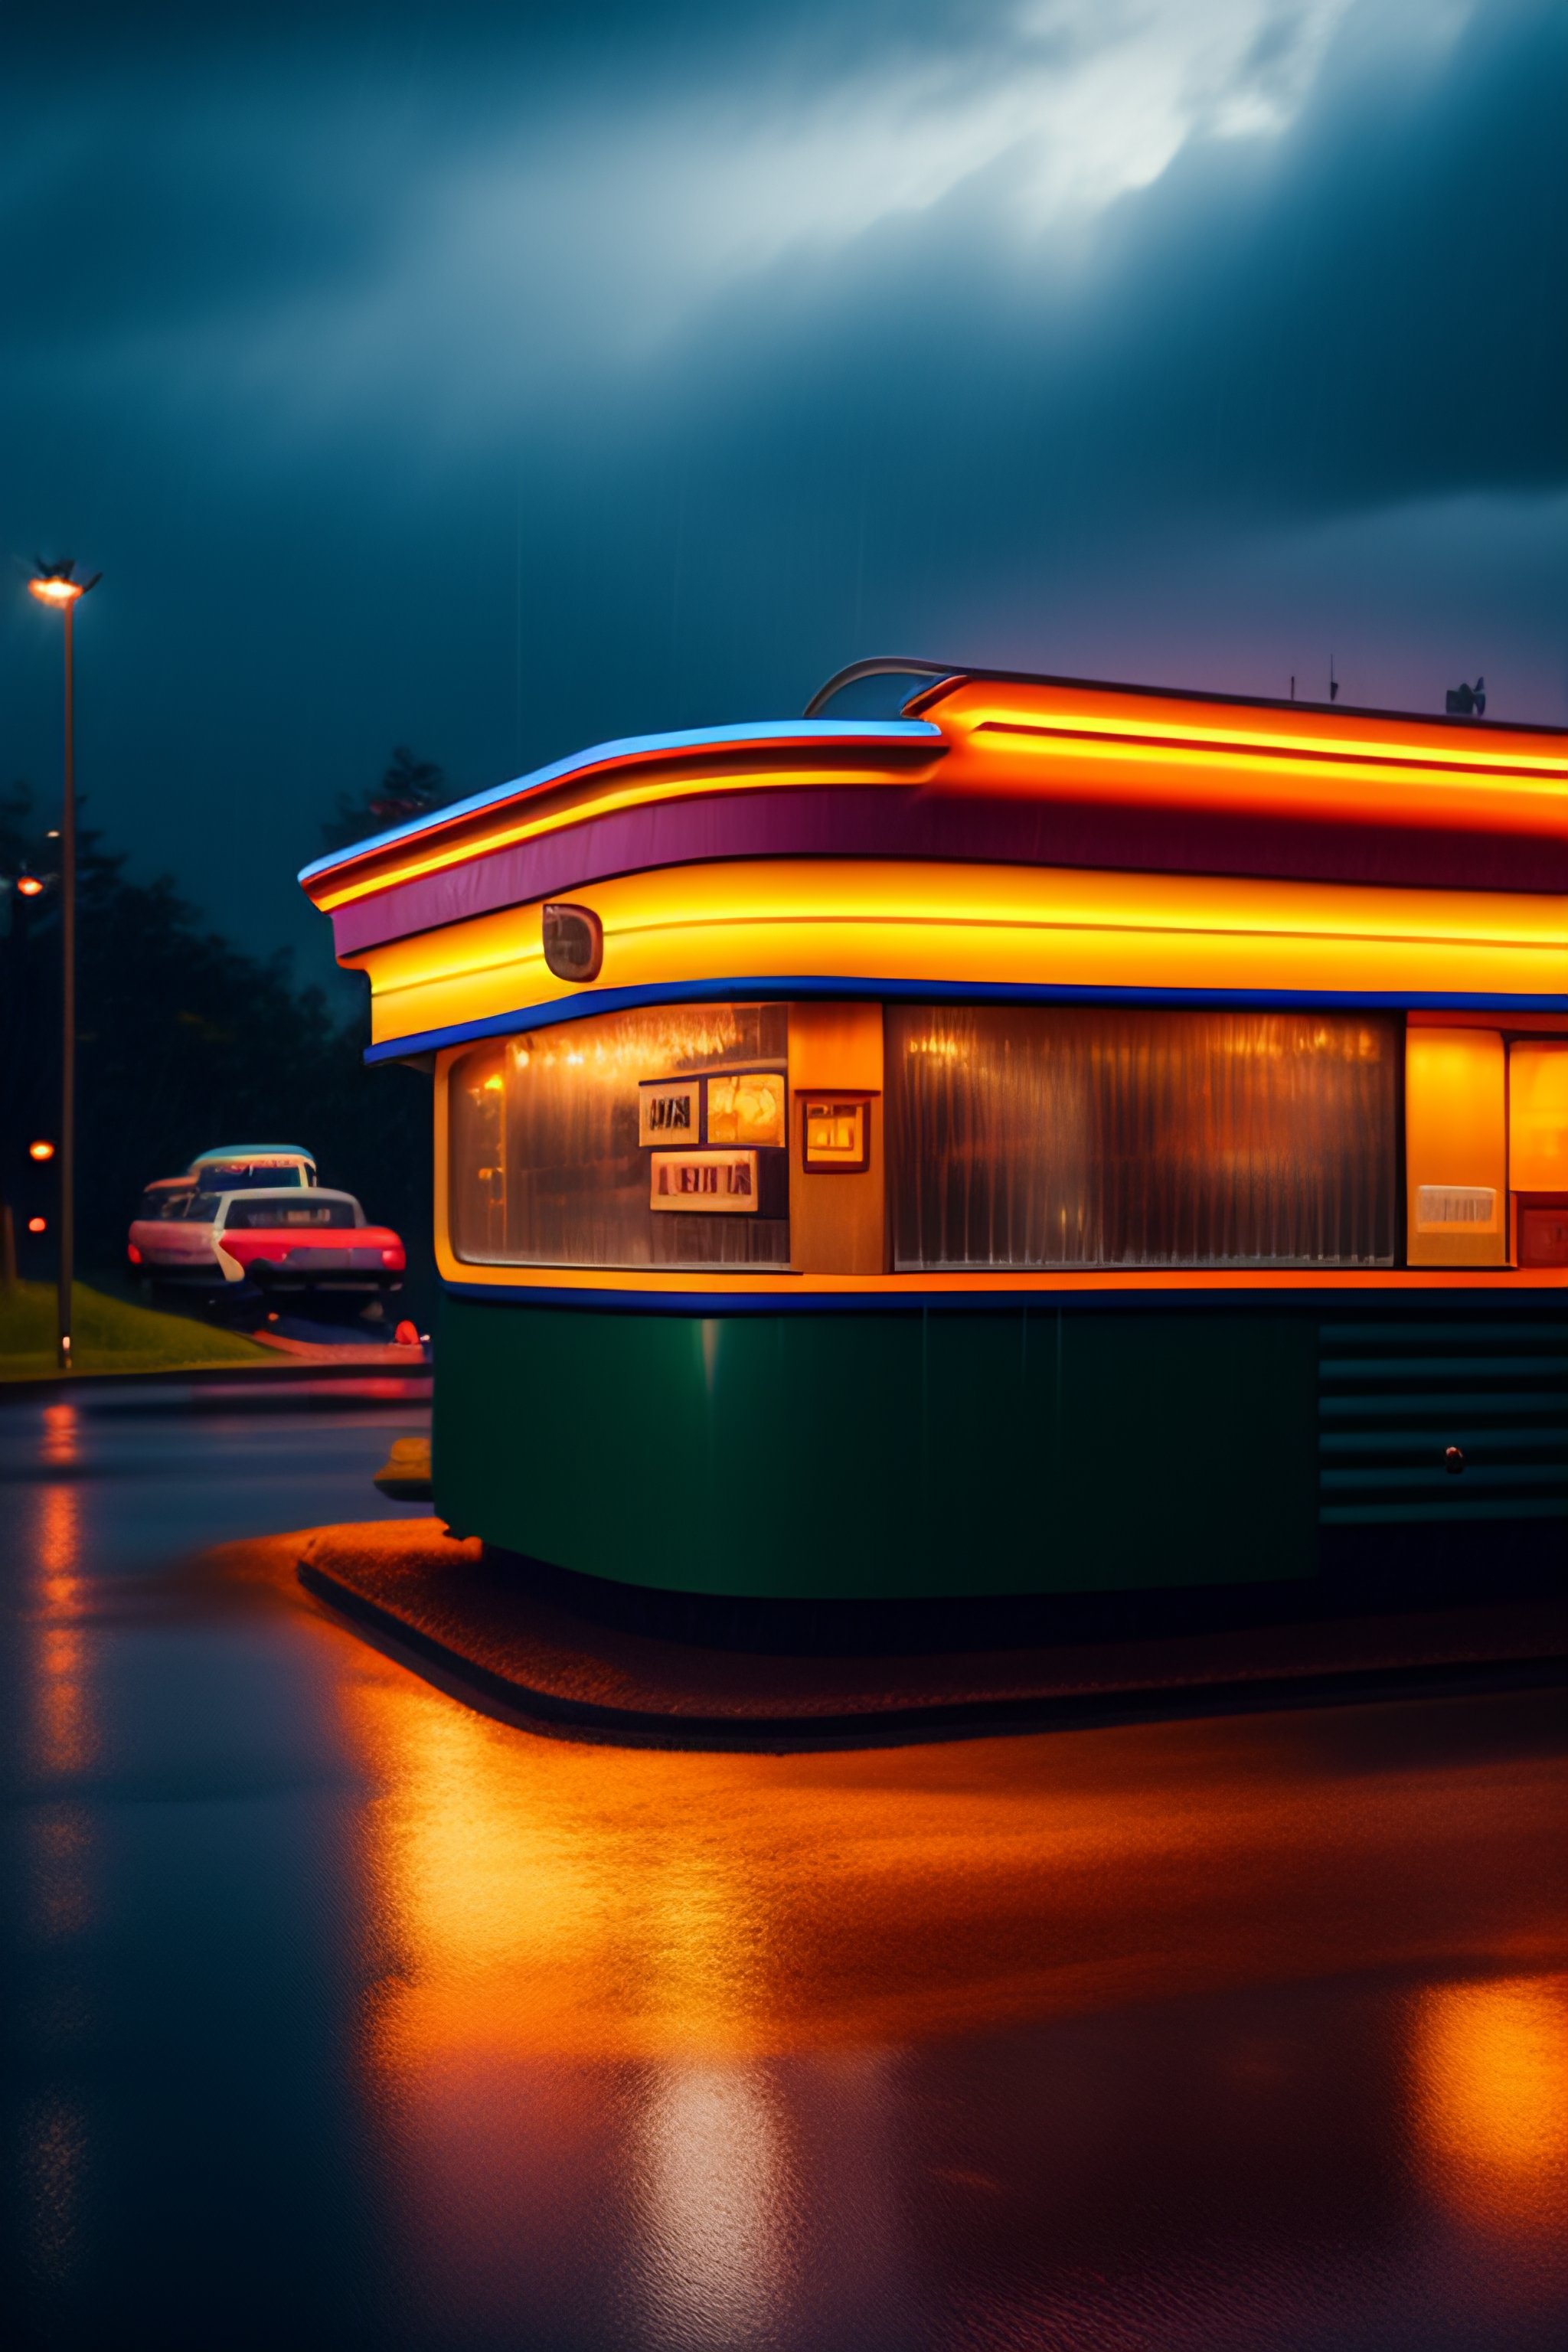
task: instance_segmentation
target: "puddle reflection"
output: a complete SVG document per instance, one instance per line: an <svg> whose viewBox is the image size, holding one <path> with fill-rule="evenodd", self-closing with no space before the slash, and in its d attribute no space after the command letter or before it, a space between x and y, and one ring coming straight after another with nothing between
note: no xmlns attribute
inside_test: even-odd
<svg viewBox="0 0 1568 2352"><path fill-rule="evenodd" d="M1412 2038L1414 2095L1427 2178L1441 2202L1476 2227L1507 2235L1552 2235L1568 2221L1568 1975L1548 1975L1432 1987L1415 2000Z"/></svg>
<svg viewBox="0 0 1568 2352"><path fill-rule="evenodd" d="M1287 2315L1421 2305L1419 2273L1393 2279L1416 2236L1415 2178L1465 2221L1541 2231L1563 2186L1563 1990L1532 1972L1563 1942L1562 1759L1516 1752L1524 1718L1555 1725L1555 1701L1458 1703L1429 1710L1414 1751L1409 1711L1372 1709L896 1751L784 1758L658 1754L527 1738L369 1661L342 1685L347 1731L376 1792L364 1815L367 1893L385 1964L366 2016L365 2059L416 2300L458 2336L500 2342L526 2306L543 2342L682 2347L1088 2340L1132 2284L1162 2308L1162 2345L1258 2342L1271 2295ZM1502 1979L1468 1981L1481 1955Z"/></svg>

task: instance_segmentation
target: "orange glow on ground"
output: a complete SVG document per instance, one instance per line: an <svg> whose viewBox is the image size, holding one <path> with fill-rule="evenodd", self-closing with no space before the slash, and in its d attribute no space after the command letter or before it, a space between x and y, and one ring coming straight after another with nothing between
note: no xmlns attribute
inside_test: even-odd
<svg viewBox="0 0 1568 2352"><path fill-rule="evenodd" d="M1413 2022L1412 2060L1420 2137L1437 2194L1470 2221L1489 2231L1536 2235L1559 2232L1568 2213L1568 1976L1542 1974L1431 1988L1416 1998Z"/></svg>
<svg viewBox="0 0 1568 2352"><path fill-rule="evenodd" d="M88 1595L79 1570L82 1539L80 1487L65 1479L40 1485L36 1491L32 1556L36 1563L30 1610L35 1645L33 1763L45 1778L79 1774L94 1760L98 1733L89 1682L89 1636L80 1622ZM76 1407L52 1404L44 1409L43 1468L58 1470L73 1467L78 1454L79 1431Z"/></svg>
<svg viewBox="0 0 1568 2352"><path fill-rule="evenodd" d="M578 2059L742 2061L910 2040L1269 1979L1430 1961L1483 1937L1528 1965L1539 1947L1540 1919L1519 1915L1508 1889L1531 1883L1529 1857L1552 1851L1564 1781L1524 1810L1510 1767L1459 1759L1407 1774L1393 1755L1335 1783L1305 1768L1307 1748L1376 1738L1369 1709L1307 1724L1290 1716L822 1756L680 1755L534 1738L463 1709L367 1653L347 1696L347 1728L379 1793L368 1857L377 1912L396 1950L372 2003L374 2061L413 2083L452 2067Z"/></svg>

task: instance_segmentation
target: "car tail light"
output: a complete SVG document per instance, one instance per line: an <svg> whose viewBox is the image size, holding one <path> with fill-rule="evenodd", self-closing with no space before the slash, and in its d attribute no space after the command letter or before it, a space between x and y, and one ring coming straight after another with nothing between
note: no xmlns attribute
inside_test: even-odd
<svg viewBox="0 0 1568 2352"><path fill-rule="evenodd" d="M383 1265L388 1268L400 1269L405 1265L405 1253L401 1247L385 1247L381 1250L380 1255Z"/></svg>
<svg viewBox="0 0 1568 2352"><path fill-rule="evenodd" d="M129 1244L128 1248L128 1258L132 1265L139 1265L142 1262L141 1250L135 1244Z"/></svg>

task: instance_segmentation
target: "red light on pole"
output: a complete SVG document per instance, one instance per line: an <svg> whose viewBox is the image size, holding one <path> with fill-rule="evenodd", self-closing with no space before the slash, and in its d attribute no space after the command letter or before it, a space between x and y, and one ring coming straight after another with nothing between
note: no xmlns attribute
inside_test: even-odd
<svg viewBox="0 0 1568 2352"><path fill-rule="evenodd" d="M29 874L26 874L17 878L16 887L18 893L26 898L35 898L42 893L45 886L42 878Z"/></svg>
<svg viewBox="0 0 1568 2352"><path fill-rule="evenodd" d="M56 1148L53 1142L46 1139L37 1139L28 1145L28 1157L36 1162L47 1162L54 1157Z"/></svg>
<svg viewBox="0 0 1568 2352"><path fill-rule="evenodd" d="M34 1216L27 1220L27 1231L31 1234L37 1234L47 1231L47 1220L42 1216Z"/></svg>

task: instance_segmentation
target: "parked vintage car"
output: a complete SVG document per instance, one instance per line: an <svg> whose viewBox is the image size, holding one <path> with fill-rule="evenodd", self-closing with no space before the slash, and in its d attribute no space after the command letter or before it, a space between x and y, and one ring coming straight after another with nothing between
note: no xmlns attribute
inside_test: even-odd
<svg viewBox="0 0 1568 2352"><path fill-rule="evenodd" d="M406 1256L401 1237L390 1228L368 1223L359 1202L345 1192L296 1183L269 1190L211 1191L188 1177L150 1186L130 1231L129 1259L155 1288L168 1286L221 1295L248 1282L263 1293L388 1292L401 1288Z"/></svg>

